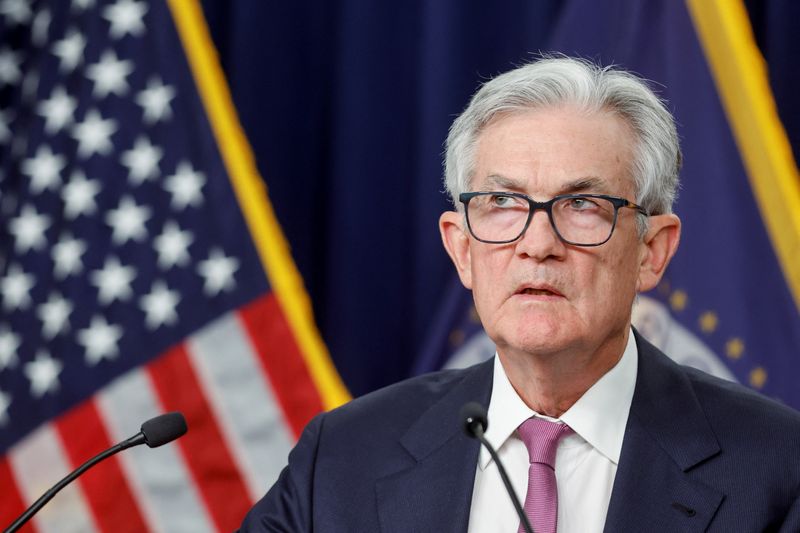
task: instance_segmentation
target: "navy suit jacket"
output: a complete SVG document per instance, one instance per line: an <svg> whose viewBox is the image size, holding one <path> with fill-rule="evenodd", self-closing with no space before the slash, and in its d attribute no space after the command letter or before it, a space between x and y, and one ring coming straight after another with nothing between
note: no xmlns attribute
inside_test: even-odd
<svg viewBox="0 0 800 533"><path fill-rule="evenodd" d="M605 532L634 531L725 532L800 531L800 413L739 386L678 365L637 335L639 358L637 381L605 525ZM493 367L490 361L464 370L440 372L402 382L363 397L313 419L303 433L278 481L247 515L241 531L332 532L467 532L479 444L464 435L459 415L462 404L473 400L488 406L491 393Z"/></svg>

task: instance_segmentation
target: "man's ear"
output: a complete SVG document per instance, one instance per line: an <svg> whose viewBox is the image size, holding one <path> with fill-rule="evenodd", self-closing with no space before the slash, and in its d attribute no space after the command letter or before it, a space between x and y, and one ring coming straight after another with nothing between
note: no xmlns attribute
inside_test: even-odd
<svg viewBox="0 0 800 533"><path fill-rule="evenodd" d="M681 226L680 218L673 214L651 216L649 220L649 228L643 239L643 251L640 264L637 288L637 292L644 292L652 289L659 283L665 270L676 251L680 240Z"/></svg>
<svg viewBox="0 0 800 533"><path fill-rule="evenodd" d="M463 285L468 289L472 288L470 245L470 241L468 231L464 226L463 214L453 211L447 211L440 216L439 227L444 247L454 264Z"/></svg>

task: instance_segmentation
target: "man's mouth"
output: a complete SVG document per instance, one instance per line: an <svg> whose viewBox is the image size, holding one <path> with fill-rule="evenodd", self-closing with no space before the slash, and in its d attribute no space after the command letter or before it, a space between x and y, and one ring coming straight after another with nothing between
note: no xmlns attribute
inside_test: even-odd
<svg viewBox="0 0 800 533"><path fill-rule="evenodd" d="M545 289L540 289L526 288L522 290L521 289L520 294L533 295L556 295L552 291Z"/></svg>
<svg viewBox="0 0 800 533"><path fill-rule="evenodd" d="M537 287L522 287L515 293L521 295L541 296L558 297L562 297L563 295L555 289L551 287L547 286L541 286Z"/></svg>

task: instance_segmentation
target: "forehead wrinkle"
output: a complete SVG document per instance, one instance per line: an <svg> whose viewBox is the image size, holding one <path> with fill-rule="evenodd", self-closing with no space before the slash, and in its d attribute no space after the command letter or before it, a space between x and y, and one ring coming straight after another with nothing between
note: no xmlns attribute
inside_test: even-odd
<svg viewBox="0 0 800 533"><path fill-rule="evenodd" d="M491 174L486 177L484 186L496 187L505 190L523 191L525 182L521 180L518 180L498 174Z"/></svg>
<svg viewBox="0 0 800 533"><path fill-rule="evenodd" d="M561 185L554 195L578 193L582 192L605 193L610 193L607 181L597 176L590 175L580 177ZM512 178L498 174L491 174L485 178L484 190L495 188L502 190L525 192L526 184L524 180L516 180Z"/></svg>

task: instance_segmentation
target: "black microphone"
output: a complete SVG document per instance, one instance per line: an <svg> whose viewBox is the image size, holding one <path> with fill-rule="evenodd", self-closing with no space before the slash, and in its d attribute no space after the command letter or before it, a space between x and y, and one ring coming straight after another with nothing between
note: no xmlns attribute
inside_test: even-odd
<svg viewBox="0 0 800 533"><path fill-rule="evenodd" d="M492 446L485 437L484 434L488 427L488 423L487 412L484 406L476 402L468 402L461 409L461 417L464 431L469 437L477 439L486 448L497 465L502 481L518 515L522 526L526 533L534 533L521 505L514 489L511 484L505 469L496 452Z"/></svg>
<svg viewBox="0 0 800 533"><path fill-rule="evenodd" d="M99 462L121 451L134 446L145 444L150 448L154 448L170 442L185 434L188 429L183 415L179 412L170 412L151 419L143 423L139 433L123 441L104 451L87 461L65 477L50 489L35 502L18 518L3 533L12 533L18 530L62 489L87 470Z"/></svg>

